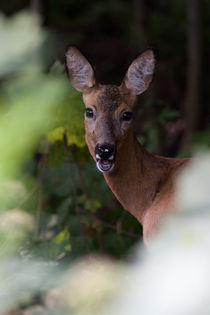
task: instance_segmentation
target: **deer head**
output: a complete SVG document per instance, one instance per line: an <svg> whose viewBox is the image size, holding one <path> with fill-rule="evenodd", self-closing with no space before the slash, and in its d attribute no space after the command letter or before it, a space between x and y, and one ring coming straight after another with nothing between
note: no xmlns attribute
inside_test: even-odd
<svg viewBox="0 0 210 315"><path fill-rule="evenodd" d="M124 79L120 86L110 85L102 85L96 81L93 69L85 57L74 47L70 47L66 54L66 61L70 82L77 90L82 92L85 106L85 119L86 141L90 152L96 163L98 169L104 173L113 172L117 170L118 161L128 150L127 145L133 136L132 121L132 112L138 95L144 92L148 87L152 79L155 63L154 53L150 49L143 52L139 57L134 60L128 69Z"/></svg>

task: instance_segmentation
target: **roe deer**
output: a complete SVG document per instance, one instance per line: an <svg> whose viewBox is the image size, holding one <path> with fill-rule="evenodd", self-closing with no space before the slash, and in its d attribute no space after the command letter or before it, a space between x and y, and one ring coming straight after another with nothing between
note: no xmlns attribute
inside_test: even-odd
<svg viewBox="0 0 210 315"><path fill-rule="evenodd" d="M155 65L155 59L153 51L149 49L145 51L136 59L131 64L121 85L120 86L110 85L101 85L96 81L92 67L85 57L74 47L70 47L66 54L66 63L70 81L75 88L83 93L83 99L86 107L85 114L85 119L86 141L90 152L96 163L97 167L103 174L108 185L116 197L125 209L131 213L143 225L143 239L147 243L150 237L156 230L165 214L171 207L173 203L174 189L174 180L181 168L186 164L189 159L184 159L166 158L149 153L137 140L134 135L132 124L132 111L137 100L137 96L145 91L148 87L152 79Z"/></svg>

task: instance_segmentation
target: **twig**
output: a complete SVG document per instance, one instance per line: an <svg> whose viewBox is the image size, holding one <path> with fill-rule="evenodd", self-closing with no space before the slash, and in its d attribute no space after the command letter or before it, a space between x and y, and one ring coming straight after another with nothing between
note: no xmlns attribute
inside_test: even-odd
<svg viewBox="0 0 210 315"><path fill-rule="evenodd" d="M119 233L119 231L116 225L113 225L99 218L93 213L90 212L85 209L80 208L80 211L85 213L90 216L94 219L98 220L101 225L103 225L103 226L115 231L118 233ZM130 236L128 237L136 238L136 239L140 238L140 234L138 234L128 231L121 230L120 233L123 235Z"/></svg>
<svg viewBox="0 0 210 315"><path fill-rule="evenodd" d="M118 237L121 244L121 246L123 242L122 237L122 224L126 214L126 212L124 211L117 221L116 226Z"/></svg>
<svg viewBox="0 0 210 315"><path fill-rule="evenodd" d="M35 235L36 239L39 235L40 231L40 225L41 215L43 203L43 182L45 174L48 157L49 151L49 144L47 141L46 145L45 152L41 159L39 163L38 182L38 201L36 213L35 231Z"/></svg>
<svg viewBox="0 0 210 315"><path fill-rule="evenodd" d="M117 233L120 235L121 233L122 235L122 223L125 217L126 213L127 212L123 212L121 216L119 218L116 224Z"/></svg>
<svg viewBox="0 0 210 315"><path fill-rule="evenodd" d="M105 221L99 219L100 223L104 225L106 227L117 232L118 232L117 227L117 226L111 224ZM140 234L138 234L128 231L123 231L123 229L120 233L123 235L138 239L140 236Z"/></svg>
<svg viewBox="0 0 210 315"><path fill-rule="evenodd" d="M86 199L87 200L89 199L89 195L87 190L86 187L84 179L81 168L77 160L75 158L74 161L77 169L79 180L81 188Z"/></svg>

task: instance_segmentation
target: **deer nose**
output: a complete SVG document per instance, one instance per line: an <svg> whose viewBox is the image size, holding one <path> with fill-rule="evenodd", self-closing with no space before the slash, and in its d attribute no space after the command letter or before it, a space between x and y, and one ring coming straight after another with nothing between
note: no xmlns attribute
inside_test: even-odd
<svg viewBox="0 0 210 315"><path fill-rule="evenodd" d="M111 158L112 158L114 159L114 155L115 151L114 147L109 145L97 145L95 149L95 152L96 158L101 158L99 159L107 160Z"/></svg>

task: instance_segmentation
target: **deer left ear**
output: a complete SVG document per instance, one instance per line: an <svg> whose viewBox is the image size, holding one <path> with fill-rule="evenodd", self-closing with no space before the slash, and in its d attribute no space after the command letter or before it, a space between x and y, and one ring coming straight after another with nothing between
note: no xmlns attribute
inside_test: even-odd
<svg viewBox="0 0 210 315"><path fill-rule="evenodd" d="M139 56L139 57L134 60L128 69L128 70L122 84L126 86L125 87L136 95L138 95L142 93L148 88L150 83L151 83L154 71L155 65L155 58L153 50L149 49L145 51Z"/></svg>

